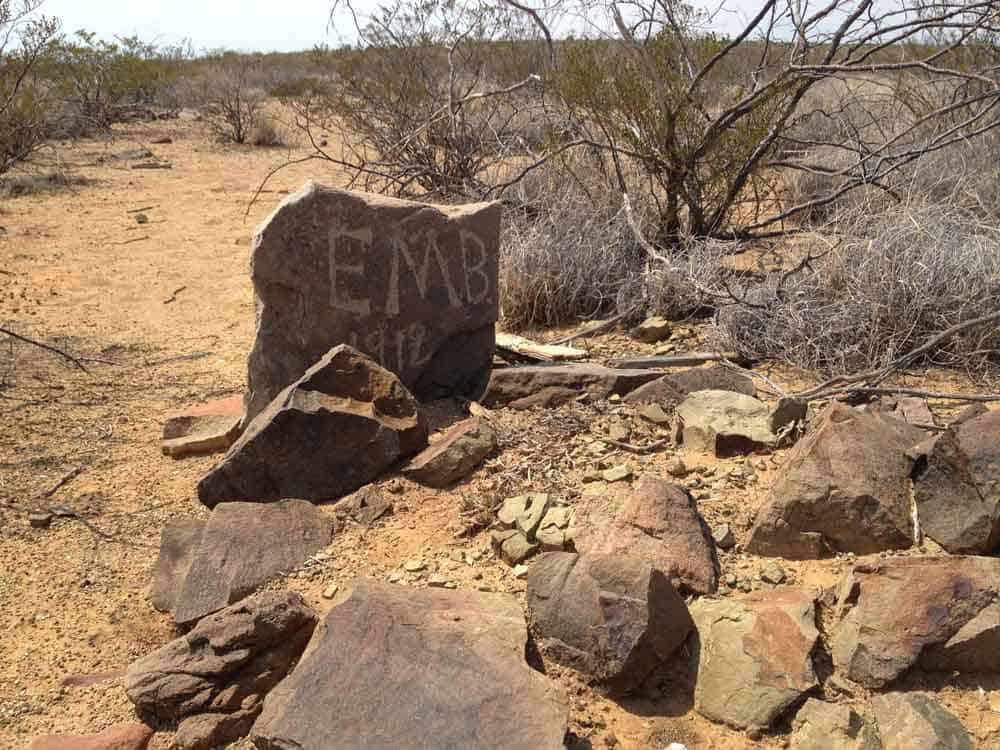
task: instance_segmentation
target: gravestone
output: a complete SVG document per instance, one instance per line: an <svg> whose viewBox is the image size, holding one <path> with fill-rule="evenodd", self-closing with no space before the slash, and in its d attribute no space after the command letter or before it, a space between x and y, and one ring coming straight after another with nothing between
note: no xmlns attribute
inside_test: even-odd
<svg viewBox="0 0 1000 750"><path fill-rule="evenodd" d="M396 374L421 401L452 395L477 397L488 381L495 341L494 325L499 313L498 274L500 203L484 203L459 206L436 206L326 187L309 181L300 191L287 197L259 229L254 239L251 264L257 318L256 337L249 359L245 425L279 393L335 345L348 344L365 353Z"/></svg>

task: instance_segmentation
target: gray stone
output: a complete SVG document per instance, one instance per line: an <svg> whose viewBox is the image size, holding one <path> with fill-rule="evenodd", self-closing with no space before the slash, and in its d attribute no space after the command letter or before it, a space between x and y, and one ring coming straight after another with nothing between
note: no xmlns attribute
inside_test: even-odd
<svg viewBox="0 0 1000 750"><path fill-rule="evenodd" d="M509 498L504 501L497 515L498 521L506 527L515 527L523 533L529 540L533 540L536 531L540 525L549 506L549 495L542 493L533 493Z"/></svg>
<svg viewBox="0 0 1000 750"><path fill-rule="evenodd" d="M771 563L763 568L759 576L763 582L775 585L783 583L786 578L786 574L783 568L775 563Z"/></svg>
<svg viewBox="0 0 1000 750"><path fill-rule="evenodd" d="M493 532L491 541L502 560L511 566L517 565L538 552L541 546L537 543L529 541L524 533L516 529L511 529L503 531Z"/></svg>
<svg viewBox="0 0 1000 750"><path fill-rule="evenodd" d="M174 610L195 553L200 543L206 520L201 518L177 518L169 520L162 530L159 554L154 570L150 596L154 608L161 612L170 612Z"/></svg>
<svg viewBox="0 0 1000 750"><path fill-rule="evenodd" d="M287 197L255 233L250 270L256 302L257 334L249 360L249 390L246 407L247 423L332 347L346 343L370 356L387 369L398 374L403 384L421 400L459 394L477 398L489 376L495 344L494 326L499 314L498 256L501 209L500 203L436 206L326 187L309 182L298 192Z"/></svg>
<svg viewBox="0 0 1000 750"><path fill-rule="evenodd" d="M317 501L337 498L354 491L372 481L402 458L416 453L426 445L427 427L415 399L393 374L349 346L339 346L329 351L252 420L236 443L198 484L199 499L208 506L227 500L271 501L291 497Z"/></svg>
<svg viewBox="0 0 1000 750"><path fill-rule="evenodd" d="M698 675L694 701L694 709L707 718L742 729L765 730L805 693L819 685L810 656L818 637L815 621L815 605L812 595L804 591L786 588L750 595L742 599L698 599L688 607L698 630Z"/></svg>
<svg viewBox="0 0 1000 750"><path fill-rule="evenodd" d="M687 396L677 408L678 423L676 428L685 452L715 455L725 457L746 453L775 446L778 438L770 428L771 411L767 405L750 396L729 391L706 390L693 393Z"/></svg>
<svg viewBox="0 0 1000 750"><path fill-rule="evenodd" d="M922 693L891 693L883 695L877 695L872 698L872 703L884 750L975 750L972 739L958 718L943 708L932 696Z"/></svg>
<svg viewBox="0 0 1000 750"><path fill-rule="evenodd" d="M792 724L793 732L790 742L790 750L881 750L882 746L876 730L848 706L828 703L810 697L796 714Z"/></svg>
<svg viewBox="0 0 1000 750"><path fill-rule="evenodd" d="M627 403L636 404L650 403L659 405L670 411L688 395L697 391L710 390L730 391L751 396L755 396L755 389L752 379L720 364L707 367L691 368L661 376L635 389L624 398Z"/></svg>
<svg viewBox="0 0 1000 750"><path fill-rule="evenodd" d="M918 463L914 494L921 531L951 553L990 554L1000 548L1000 411L989 411L942 433L933 441L924 459Z"/></svg>
<svg viewBox="0 0 1000 750"><path fill-rule="evenodd" d="M496 434L488 422L477 417L473 417L455 424L436 439L432 438L430 445L412 459L403 470L403 474L409 479L431 487L444 488L464 478L476 469L497 447Z"/></svg>
<svg viewBox="0 0 1000 750"><path fill-rule="evenodd" d="M668 425L672 421L670 417L659 404L653 403L641 404L636 410L637 414L641 417L657 425L662 426Z"/></svg>
<svg viewBox="0 0 1000 750"><path fill-rule="evenodd" d="M330 611L296 670L269 694L265 706L250 735L256 747L265 750L292 748L363 748L374 750L461 748L465 750L562 750L567 726L567 704L556 684L526 664L527 629L520 605L512 596L427 588L413 589L359 580L348 599Z"/></svg>
<svg viewBox="0 0 1000 750"><path fill-rule="evenodd" d="M758 555L802 559L822 557L827 546L834 551L869 554L884 550L906 548L914 543L909 483L913 463L906 451L922 439L923 432L896 419L866 413L835 403L830 405L785 459L768 498L758 512L748 541L748 551Z"/></svg>
<svg viewBox="0 0 1000 750"><path fill-rule="evenodd" d="M661 376L659 372L647 370L614 369L595 364L584 363L557 365L529 365L495 369L491 375L488 387L482 401L486 407L517 403L522 408L543 404L522 400L548 393L562 403L584 393L596 398L605 399L613 395L622 395L628 393L641 385Z"/></svg>
<svg viewBox="0 0 1000 750"><path fill-rule="evenodd" d="M218 743L209 747L219 747L239 738L238 732L246 732L250 725L239 718L243 713L255 714L259 710L265 695L284 678L303 651L317 623L317 617L296 592L267 592L249 598L205 618L189 632L130 665L125 676L125 693L140 711L167 721L202 715L233 715L230 719L205 718L195 721L183 731L184 747L201 747L207 736Z"/></svg>
<svg viewBox="0 0 1000 750"><path fill-rule="evenodd" d="M188 624L225 607L252 593L267 581L280 574L292 571L312 555L329 544L332 536L332 521L311 504L301 500L288 500L270 504L244 503L223 503L216 507L207 522L175 600L174 617L177 624Z"/></svg>
<svg viewBox="0 0 1000 750"><path fill-rule="evenodd" d="M601 555L591 556L556 552L541 555L534 563L528 575L527 599L531 626L543 654L556 661L572 667L599 681L616 693L624 693L636 688L651 671L667 660L684 641L693 626L685 605L664 574L638 558L621 555Z"/></svg>

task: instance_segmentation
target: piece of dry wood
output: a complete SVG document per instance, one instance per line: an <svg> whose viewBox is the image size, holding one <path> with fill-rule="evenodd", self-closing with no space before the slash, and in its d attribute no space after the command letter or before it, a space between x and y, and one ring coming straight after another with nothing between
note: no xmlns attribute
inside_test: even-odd
<svg viewBox="0 0 1000 750"><path fill-rule="evenodd" d="M653 369L694 366L710 362L721 362L728 361L744 366L749 364L748 360L733 352L693 352L682 354L618 359L612 362L610 366L621 369Z"/></svg>
<svg viewBox="0 0 1000 750"><path fill-rule="evenodd" d="M129 239L121 242L112 243L117 246L126 245L150 239L150 235L145 235L143 236Z"/></svg>
<svg viewBox="0 0 1000 750"><path fill-rule="evenodd" d="M579 339L596 335L611 328L634 312L634 309L618 314L596 325L565 337L549 342L550 345L563 345Z"/></svg>
<svg viewBox="0 0 1000 750"><path fill-rule="evenodd" d="M61 488L81 473L85 468L81 465L72 469L65 474L51 487L39 496L41 498L50 498Z"/></svg>
<svg viewBox="0 0 1000 750"><path fill-rule="evenodd" d="M171 294L171 296L163 301L163 304L169 304L175 301L177 297L177 295L187 289L186 284L174 290Z"/></svg>
<svg viewBox="0 0 1000 750"><path fill-rule="evenodd" d="M157 207L152 205L151 206L147 206L139 208L129 209L125 212L129 214L136 213L140 213L145 211L152 210Z"/></svg>
<svg viewBox="0 0 1000 750"><path fill-rule="evenodd" d="M497 353L506 360L511 361L545 362L556 361L570 361L586 358L588 353L584 350L566 346L550 344L542 344L523 337L511 334L498 332L496 336L496 343Z"/></svg>
<svg viewBox="0 0 1000 750"><path fill-rule="evenodd" d="M16 340L38 347L56 354L70 362L82 371L89 374L89 372L80 359L54 346L24 336L16 333L5 328L0 327L0 332Z"/></svg>
<svg viewBox="0 0 1000 750"><path fill-rule="evenodd" d="M620 449L639 454L649 453L665 447L669 444L669 440L665 439L643 446L635 445L620 441L613 440L606 438L597 438L602 442Z"/></svg>

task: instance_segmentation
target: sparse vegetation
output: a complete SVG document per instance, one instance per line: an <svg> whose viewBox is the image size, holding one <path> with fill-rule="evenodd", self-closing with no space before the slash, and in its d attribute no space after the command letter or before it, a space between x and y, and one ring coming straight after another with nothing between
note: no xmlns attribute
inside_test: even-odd
<svg viewBox="0 0 1000 750"><path fill-rule="evenodd" d="M225 55L219 63L210 68L205 78L206 101L210 110L212 126L220 138L239 144L246 143L260 123L265 97L265 93L251 85L251 76L256 64L253 60L244 59L235 55Z"/></svg>

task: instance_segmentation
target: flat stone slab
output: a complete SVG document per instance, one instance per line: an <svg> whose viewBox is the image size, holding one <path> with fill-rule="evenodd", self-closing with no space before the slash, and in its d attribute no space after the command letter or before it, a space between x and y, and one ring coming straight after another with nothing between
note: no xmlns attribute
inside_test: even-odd
<svg viewBox="0 0 1000 750"><path fill-rule="evenodd" d="M664 373L647 370L614 369L595 364L582 363L578 364L530 365L493 369L486 392L481 401L488 407L522 401L538 395L550 397L538 403L543 406L547 402L557 403L564 402L569 393L587 394L592 397L604 399L614 394L624 395Z"/></svg>
<svg viewBox="0 0 1000 750"><path fill-rule="evenodd" d="M163 454L178 458L191 455L201 455L226 451L240 435L240 426L244 411L243 396L237 396L196 405L169 417L164 424L161 447Z"/></svg>
<svg viewBox="0 0 1000 750"><path fill-rule="evenodd" d="M971 737L959 719L947 710L931 695L924 693L889 693L872 697L872 704L882 740L882 750L910 750L916 748L923 750L974 750L975 746Z"/></svg>
<svg viewBox="0 0 1000 750"><path fill-rule="evenodd" d="M726 390L703 390L690 393L676 408L678 422L676 426L677 435L685 453L705 454L726 457L774 447L778 439L771 428L771 410L767 405L751 396Z"/></svg>
<svg viewBox="0 0 1000 750"><path fill-rule="evenodd" d="M632 404L658 404L671 409L684 400L687 395L704 390L730 391L750 396L755 396L755 387L752 379L729 368L719 365L691 368L664 375L641 386L627 395L624 400Z"/></svg>
<svg viewBox="0 0 1000 750"><path fill-rule="evenodd" d="M695 692L695 709L706 718L740 728L762 730L770 726L806 692L818 685L811 654L819 635L815 623L815 602L811 592L786 588L757 593L741 599L697 599L689 608L699 634L697 682Z"/></svg>
<svg viewBox="0 0 1000 750"><path fill-rule="evenodd" d="M423 401L458 394L476 398L488 379L495 345L494 326L499 314L498 258L501 205L493 202L459 206L438 206L331 188L311 182L285 199L256 232L250 265L257 310L256 338L249 359L248 422L261 412L278 394L335 345L349 344L399 375L404 385Z"/></svg>
<svg viewBox="0 0 1000 750"><path fill-rule="evenodd" d="M444 488L468 476L497 448L496 433L487 421L476 417L471 417L452 426L435 438L431 437L431 444L411 460L403 470L404 476L426 486Z"/></svg>
<svg viewBox="0 0 1000 750"><path fill-rule="evenodd" d="M30 750L145 750L153 736L153 730L144 724L130 723L119 723L95 735L84 736L76 735L49 735L37 738L31 743Z"/></svg>
<svg viewBox="0 0 1000 750"><path fill-rule="evenodd" d="M162 528L159 555L153 571L153 579L150 596L154 608L161 612L173 612L195 554L198 550L206 523L206 518L173 518Z"/></svg>
<svg viewBox="0 0 1000 750"><path fill-rule="evenodd" d="M174 600L174 619L179 624L190 623L227 606L250 594L276 575L292 571L313 554L330 543L333 531L333 522L312 504L302 500L287 500L271 504L237 502L220 504L214 509L205 526Z"/></svg>
<svg viewBox="0 0 1000 750"><path fill-rule="evenodd" d="M562 750L567 726L567 704L556 684L526 664L527 627L519 603L511 596L430 588L419 590L364 580L356 582L349 598L330 611L294 672L270 693L250 736L259 750L293 748L364 748L374 750L461 748L467 750Z"/></svg>

